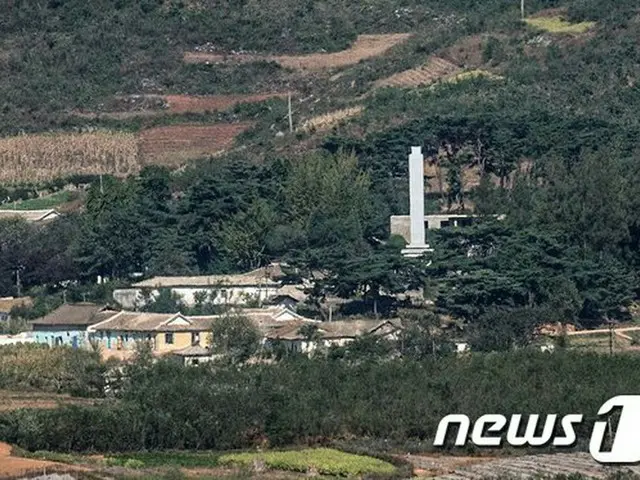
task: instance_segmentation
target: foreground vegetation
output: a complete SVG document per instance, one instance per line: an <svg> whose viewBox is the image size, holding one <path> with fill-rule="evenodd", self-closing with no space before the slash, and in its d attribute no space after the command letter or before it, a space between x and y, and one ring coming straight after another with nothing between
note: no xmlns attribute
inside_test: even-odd
<svg viewBox="0 0 640 480"><path fill-rule="evenodd" d="M263 462L268 468L306 473L312 471L322 475L341 476L359 476L369 474L392 474L395 470L394 466L381 460L342 452L336 450L324 448L308 449L297 451L272 451L261 453L243 453L227 454L220 456L219 461L220 465L233 465L249 467L256 462Z"/></svg>
<svg viewBox="0 0 640 480"><path fill-rule="evenodd" d="M103 396L104 392L106 366L102 363L98 353L84 350L66 348L50 348L46 345L28 344L5 346L0 347L0 389L4 389L58 393L65 393L82 397Z"/></svg>
<svg viewBox="0 0 640 480"><path fill-rule="evenodd" d="M421 450L428 450L440 419L451 412L468 414L472 419L491 411L506 415L525 412L563 415L579 412L585 414L585 422L576 429L580 445L587 441L599 407L605 400L617 394L637 394L640 381L640 358L622 355L612 357L564 352L551 354L524 350L511 353L429 357L423 360L400 359L392 360L369 349L343 359L292 359L269 365L188 368L165 362L145 367L139 365L132 367L118 398L98 406L70 406L48 411L24 410L0 414L0 439L30 450L55 450L63 452L120 452L167 449L223 450L261 445L284 446L347 438L388 439L387 445L414 445Z"/></svg>

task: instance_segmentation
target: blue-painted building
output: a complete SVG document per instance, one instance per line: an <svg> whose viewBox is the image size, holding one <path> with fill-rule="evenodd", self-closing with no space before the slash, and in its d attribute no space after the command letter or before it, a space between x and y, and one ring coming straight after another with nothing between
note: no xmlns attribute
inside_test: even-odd
<svg viewBox="0 0 640 480"><path fill-rule="evenodd" d="M90 303L78 303L76 304L65 304L45 316L31 322L33 333L36 343L47 344L51 346L59 346L64 345L78 348L88 346L89 341L86 329L91 325L106 320L119 312L106 306Z"/></svg>

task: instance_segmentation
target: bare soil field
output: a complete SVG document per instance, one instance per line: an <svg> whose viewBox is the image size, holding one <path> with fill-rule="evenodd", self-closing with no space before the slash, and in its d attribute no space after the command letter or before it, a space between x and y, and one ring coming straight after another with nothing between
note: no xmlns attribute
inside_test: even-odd
<svg viewBox="0 0 640 480"><path fill-rule="evenodd" d="M4 390L0 390L0 412L5 412L25 408L52 409L62 405L90 405L96 402L94 399L79 398L60 394L32 392L25 392Z"/></svg>
<svg viewBox="0 0 640 480"><path fill-rule="evenodd" d="M250 128L252 123L239 123L235 124L219 124L207 125L185 124L159 127L143 130L139 135L139 141L140 155L144 164L161 164L171 166L175 166L186 160L204 156L220 154L232 146L236 136Z"/></svg>
<svg viewBox="0 0 640 480"><path fill-rule="evenodd" d="M126 97L119 97L111 104L106 106L106 110L98 112L74 112L74 116L90 119L96 119L103 118L119 120L125 120L138 117L155 117L166 114L175 114L198 113L224 111L232 108L239 104L258 103L274 98L287 98L287 93L268 93L264 94L232 95L133 95Z"/></svg>
<svg viewBox="0 0 640 480"><path fill-rule="evenodd" d="M272 93L268 94L244 95L227 95L205 96L171 95L163 96L167 103L167 108L170 113L202 113L208 111L222 111L227 110L241 104L262 102L274 98L287 98L287 93Z"/></svg>
<svg viewBox="0 0 640 480"><path fill-rule="evenodd" d="M273 61L286 68L305 71L315 71L343 67L355 64L363 60L381 55L393 47L407 40L412 34L387 34L359 35L353 45L348 49L339 52L329 53L318 53L303 55L255 55L249 54L227 55L218 53L198 52L186 52L183 58L186 63L218 63L222 62L241 63L260 61Z"/></svg>
<svg viewBox="0 0 640 480"><path fill-rule="evenodd" d="M59 472L60 473L82 470L83 469L71 466L43 460L34 460L12 456L12 447L5 443L0 442L0 478L14 478L28 475Z"/></svg>
<svg viewBox="0 0 640 480"><path fill-rule="evenodd" d="M461 70L458 66L451 62L439 57L429 57L427 63L418 67L400 72L384 79L379 80L373 85L377 88L384 87L418 87L434 83L439 80L460 72Z"/></svg>
<svg viewBox="0 0 640 480"><path fill-rule="evenodd" d="M483 46L487 36L485 35L474 35L462 38L449 47L442 51L440 55L443 59L466 68L477 68L483 64ZM504 38L504 36L494 35L497 38Z"/></svg>

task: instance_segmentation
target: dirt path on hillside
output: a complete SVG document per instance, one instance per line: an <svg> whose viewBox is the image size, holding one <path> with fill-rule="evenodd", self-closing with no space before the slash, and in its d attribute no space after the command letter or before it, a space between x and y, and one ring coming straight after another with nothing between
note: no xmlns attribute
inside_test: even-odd
<svg viewBox="0 0 640 480"><path fill-rule="evenodd" d="M314 53L303 55L256 55L252 54L230 55L208 52L185 52L183 59L187 63L211 63L224 62L241 63L261 61L273 61L286 68L297 70L303 70L313 71L350 66L363 60L382 55L395 46L407 40L412 35L407 33L398 33L394 34L379 34L359 35L354 43L348 49L336 52L326 53Z"/></svg>

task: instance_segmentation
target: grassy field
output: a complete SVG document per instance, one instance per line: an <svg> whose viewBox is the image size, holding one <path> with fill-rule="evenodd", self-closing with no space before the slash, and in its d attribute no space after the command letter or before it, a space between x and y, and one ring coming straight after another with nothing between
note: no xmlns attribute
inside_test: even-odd
<svg viewBox="0 0 640 480"><path fill-rule="evenodd" d="M347 453L332 449L324 448L299 450L227 454L221 456L218 462L222 465L251 467L255 462L263 462L266 467L277 470L301 472L312 472L325 475L340 476L356 476L368 474L391 474L395 472L395 467L391 464L375 458Z"/></svg>
<svg viewBox="0 0 640 480"><path fill-rule="evenodd" d="M529 18L524 20L526 24L534 28L552 33L558 33L579 34L584 33L595 26L595 22L589 22L589 21L577 23L571 23L566 21L560 17L540 17L538 18Z"/></svg>
<svg viewBox="0 0 640 480"><path fill-rule="evenodd" d="M43 451L32 453L21 451L21 455L33 459L76 465L89 465L96 468L107 467L120 467L133 470L142 470L163 468L214 470L219 473L230 469L247 471L259 466L274 471L302 473L306 474L310 473L331 476L350 477L374 474L387 475L396 473L396 466L382 460L364 455L357 455L327 448L310 448L303 450L225 453L205 451L200 452L186 451L151 452L139 452L128 454L119 454L103 457L63 454Z"/></svg>
<svg viewBox="0 0 640 480"><path fill-rule="evenodd" d="M54 208L58 206L71 201L74 200L74 193L65 190L47 196L25 200L7 205L12 209L19 210L34 210Z"/></svg>

